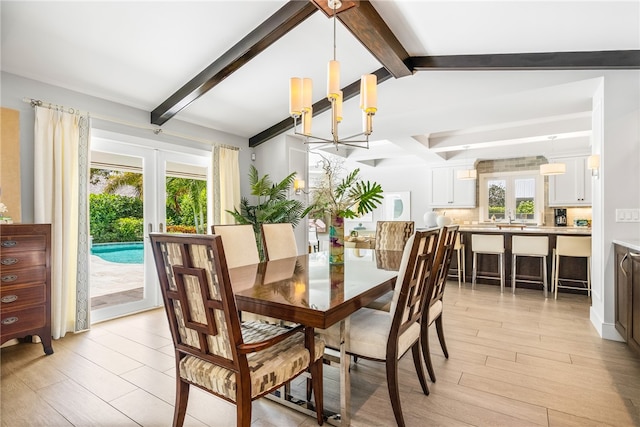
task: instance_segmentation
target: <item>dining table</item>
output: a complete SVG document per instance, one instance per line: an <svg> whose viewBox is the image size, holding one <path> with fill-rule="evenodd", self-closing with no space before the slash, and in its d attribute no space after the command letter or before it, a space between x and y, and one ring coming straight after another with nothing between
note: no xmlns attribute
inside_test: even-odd
<svg viewBox="0 0 640 427"><path fill-rule="evenodd" d="M230 269L229 274L238 310L303 325L306 329L307 337L312 336L315 328L325 329L335 324L340 323L340 412L325 411L328 424L346 426L350 424L350 396L349 359L346 353L346 341L350 315L393 289L402 257L402 251L378 251L371 249L345 248L344 262L340 264L329 264L329 252L317 252ZM282 391L269 398L315 417L315 409L307 399L295 399Z"/></svg>

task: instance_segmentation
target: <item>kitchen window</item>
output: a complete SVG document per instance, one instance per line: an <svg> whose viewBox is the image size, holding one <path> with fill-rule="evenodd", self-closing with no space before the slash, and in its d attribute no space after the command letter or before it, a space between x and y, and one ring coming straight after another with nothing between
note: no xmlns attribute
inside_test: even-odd
<svg viewBox="0 0 640 427"><path fill-rule="evenodd" d="M499 172L484 174L480 174L479 181L480 211L479 218L481 222L493 221L502 222L537 223L542 219L544 204L544 180L537 170L509 172Z"/></svg>

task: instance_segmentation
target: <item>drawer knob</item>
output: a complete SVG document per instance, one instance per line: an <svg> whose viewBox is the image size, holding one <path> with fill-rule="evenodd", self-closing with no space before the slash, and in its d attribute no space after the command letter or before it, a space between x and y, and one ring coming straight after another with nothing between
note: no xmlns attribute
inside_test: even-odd
<svg viewBox="0 0 640 427"><path fill-rule="evenodd" d="M3 258L0 262L3 265L12 265L17 263L19 259L15 258Z"/></svg>
<svg viewBox="0 0 640 427"><path fill-rule="evenodd" d="M12 316L14 317L9 317L5 319L3 319L1 323L4 325L9 325L17 322L18 321L18 317Z"/></svg>
<svg viewBox="0 0 640 427"><path fill-rule="evenodd" d="M18 298L18 296L13 294L11 295L7 295L1 298L2 303L11 303L17 300Z"/></svg>
<svg viewBox="0 0 640 427"><path fill-rule="evenodd" d="M4 240L6 241L2 241L2 247L9 248L14 247L18 245L18 242L14 240Z"/></svg>
<svg viewBox="0 0 640 427"><path fill-rule="evenodd" d="M8 282L12 282L17 280L18 276L14 274L9 274L11 275L6 275L2 276L1 280L6 283Z"/></svg>

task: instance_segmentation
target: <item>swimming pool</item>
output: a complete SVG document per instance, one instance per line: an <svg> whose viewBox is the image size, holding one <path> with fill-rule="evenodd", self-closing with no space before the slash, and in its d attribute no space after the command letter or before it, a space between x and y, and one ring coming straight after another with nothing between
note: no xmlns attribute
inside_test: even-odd
<svg viewBox="0 0 640 427"><path fill-rule="evenodd" d="M129 242L127 243L116 243L94 244L91 249L91 254L95 255L106 261L117 263L130 264L143 264L144 253L143 242Z"/></svg>

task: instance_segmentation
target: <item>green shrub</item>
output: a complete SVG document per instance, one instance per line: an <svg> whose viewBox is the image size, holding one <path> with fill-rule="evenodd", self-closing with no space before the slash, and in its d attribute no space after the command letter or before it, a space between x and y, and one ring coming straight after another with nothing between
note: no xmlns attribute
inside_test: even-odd
<svg viewBox="0 0 640 427"><path fill-rule="evenodd" d="M131 224L125 225L119 225L119 220L125 218L139 220L142 226L143 211L142 200L136 198L110 194L90 194L90 232L93 237L93 242L98 243L142 240L142 227L138 235L141 237L131 240L125 240L121 237L122 229L127 230L125 234L130 235Z"/></svg>
<svg viewBox="0 0 640 427"><path fill-rule="evenodd" d="M128 217L126 218L121 218L117 220L114 228L117 239L116 241L123 242L143 241L143 218L134 218Z"/></svg>

